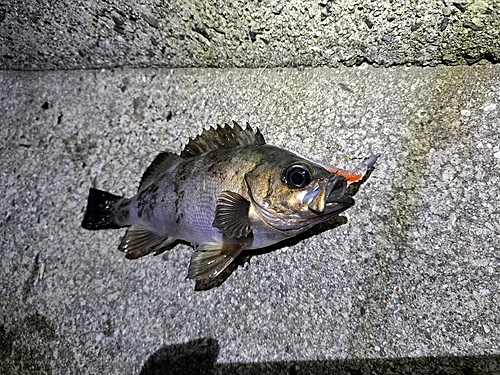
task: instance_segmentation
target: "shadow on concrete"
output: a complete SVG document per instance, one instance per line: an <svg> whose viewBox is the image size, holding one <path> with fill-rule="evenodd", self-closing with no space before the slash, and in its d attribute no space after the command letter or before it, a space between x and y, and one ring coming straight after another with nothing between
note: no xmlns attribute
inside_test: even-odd
<svg viewBox="0 0 500 375"><path fill-rule="evenodd" d="M308 230L295 236L265 248L243 252L225 269L216 277L196 281L195 286L195 291L200 291L209 290L221 286L237 268L250 261L252 257L264 254L286 247L291 247L306 239L317 235L323 232L331 230L347 223L347 218L343 216L334 216L314 226ZM346 195L355 196L361 187L369 178L375 168L371 167L367 172L362 179L349 185L346 191Z"/></svg>
<svg viewBox="0 0 500 375"><path fill-rule="evenodd" d="M171 374L175 375L208 374L213 374L215 370L216 362L219 351L219 346L217 340L208 338L204 338L191 341L184 344L179 344L164 346L151 355L145 363L139 375L150 375Z"/></svg>
<svg viewBox="0 0 500 375"><path fill-rule="evenodd" d="M150 356L145 363L139 375L154 375L167 374L171 375L220 374L266 374L293 375L308 374L312 375L335 374L343 375L380 374L413 374L454 375L495 375L500 373L500 355L490 356L425 357L384 359L364 359L267 362L255 363L217 363L219 348L217 340L209 338L204 338L181 344L164 346Z"/></svg>

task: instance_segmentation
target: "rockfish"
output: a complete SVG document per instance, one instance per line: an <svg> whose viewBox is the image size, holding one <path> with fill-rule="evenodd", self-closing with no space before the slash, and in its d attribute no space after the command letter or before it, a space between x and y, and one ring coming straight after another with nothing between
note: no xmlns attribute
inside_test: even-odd
<svg viewBox="0 0 500 375"><path fill-rule="evenodd" d="M372 155L353 170L342 170L307 159L293 152L267 144L259 130L254 131L248 124L244 130L235 121L233 126L211 128L189 142L180 155L168 151L160 153L144 173L137 194L130 199L91 188L82 228L93 230L129 227L119 246L129 259L137 258L153 252L157 254L173 246L174 240L188 241L195 250L189 266L188 278L199 279L216 276L225 268L244 250L263 248L294 236L331 217L340 213L354 205L354 198L345 194L347 182L360 179L365 171L374 165L379 155Z"/></svg>

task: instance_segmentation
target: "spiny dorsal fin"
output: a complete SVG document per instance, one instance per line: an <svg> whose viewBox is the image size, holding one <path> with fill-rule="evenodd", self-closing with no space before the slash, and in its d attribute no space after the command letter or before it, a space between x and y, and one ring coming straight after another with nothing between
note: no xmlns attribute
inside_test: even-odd
<svg viewBox="0 0 500 375"><path fill-rule="evenodd" d="M182 159L177 155L170 152L162 152L157 156L146 170L142 177L139 187L139 192L145 189L152 183L157 180L157 179L160 174L179 162Z"/></svg>
<svg viewBox="0 0 500 375"><path fill-rule="evenodd" d="M183 158L187 158L199 155L217 149L227 149L242 145L262 145L266 143L263 136L257 128L255 132L247 122L245 130L235 121L233 121L233 128L227 124L223 127L219 126L205 130L195 138L190 140L180 155Z"/></svg>

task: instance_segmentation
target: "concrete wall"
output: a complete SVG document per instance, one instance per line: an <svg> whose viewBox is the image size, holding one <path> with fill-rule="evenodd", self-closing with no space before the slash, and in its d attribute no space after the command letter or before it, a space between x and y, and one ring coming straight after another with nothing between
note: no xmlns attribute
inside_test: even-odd
<svg viewBox="0 0 500 375"><path fill-rule="evenodd" d="M108 68L121 66L128 67L278 67L355 65L365 61L375 65L388 66L403 64L429 65L474 63L482 59L500 61L500 9L497 1L470 0L376 1L335 1L329 0L285 1L204 1L116 0L80 1L66 0L55 2L27 0L7 2L0 6L0 69L24 69L31 70Z"/></svg>

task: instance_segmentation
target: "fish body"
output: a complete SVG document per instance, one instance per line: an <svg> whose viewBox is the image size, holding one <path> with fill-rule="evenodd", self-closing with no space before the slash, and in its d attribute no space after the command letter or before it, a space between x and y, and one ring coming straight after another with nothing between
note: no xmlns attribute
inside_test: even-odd
<svg viewBox="0 0 500 375"><path fill-rule="evenodd" d="M191 259L188 278L198 279L217 276L241 251L266 247L302 232L334 215L339 214L354 204L353 198L344 194L348 180L340 174L349 172L322 165L287 150L266 144L261 133L248 125L244 130L236 123L232 126L212 128L189 142L180 155L165 151L156 158L143 175L138 192L133 198L124 198L96 189L91 189L86 213L82 225L88 230L129 227L119 247L130 258L136 258L153 252L160 253L178 240L188 241L196 250ZM369 164L374 165L377 156Z"/></svg>

